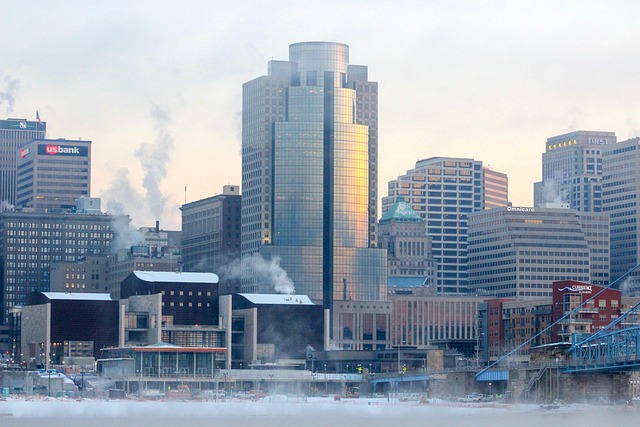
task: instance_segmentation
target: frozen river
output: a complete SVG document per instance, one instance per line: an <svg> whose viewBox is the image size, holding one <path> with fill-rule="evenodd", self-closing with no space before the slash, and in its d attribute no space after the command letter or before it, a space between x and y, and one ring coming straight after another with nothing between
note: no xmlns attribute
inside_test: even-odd
<svg viewBox="0 0 640 427"><path fill-rule="evenodd" d="M640 408L623 406L619 407L575 405L562 406L558 409L544 410L534 405L520 405L493 407L461 406L449 406L442 402L420 405L414 402L389 402L385 399L360 399L336 401L329 399L315 398L307 401L282 398L252 402L184 402L57 400L22 401L11 399L0 401L0 427L15 427L132 426L157 426L197 427L201 426L258 427L266 426L281 427L285 426L324 427L407 427L416 426L477 427L488 426L531 427L535 426L554 427L581 427L593 425L615 425L621 423L631 426L636 425Z"/></svg>

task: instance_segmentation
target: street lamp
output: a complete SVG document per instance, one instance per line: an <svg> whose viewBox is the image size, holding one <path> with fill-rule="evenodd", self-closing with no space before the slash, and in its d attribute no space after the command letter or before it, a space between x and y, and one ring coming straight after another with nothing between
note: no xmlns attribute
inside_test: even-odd
<svg viewBox="0 0 640 427"><path fill-rule="evenodd" d="M228 373L227 372L223 372L224 381L224 385L225 395L226 397L227 389L227 377Z"/></svg>
<svg viewBox="0 0 640 427"><path fill-rule="evenodd" d="M329 394L328 393L327 373L327 366L328 365L324 364L324 371L325 389L325 395Z"/></svg>

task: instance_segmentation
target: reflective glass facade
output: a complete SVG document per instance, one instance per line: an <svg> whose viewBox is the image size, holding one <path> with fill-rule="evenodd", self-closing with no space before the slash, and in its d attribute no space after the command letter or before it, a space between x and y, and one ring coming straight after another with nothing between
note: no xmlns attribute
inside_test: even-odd
<svg viewBox="0 0 640 427"><path fill-rule="evenodd" d="M366 67L348 65L348 46L339 43L309 42L290 45L290 61L270 61L269 74L244 84L243 127L243 224L242 245L244 255L258 251L268 257L279 256L280 264L294 282L297 294L305 294L329 308L334 299L377 299L383 297L386 280L386 259L384 251L373 248L375 244L377 154L377 84L367 81ZM253 284L244 291L270 291ZM366 92L360 94L357 88L367 88Z"/></svg>

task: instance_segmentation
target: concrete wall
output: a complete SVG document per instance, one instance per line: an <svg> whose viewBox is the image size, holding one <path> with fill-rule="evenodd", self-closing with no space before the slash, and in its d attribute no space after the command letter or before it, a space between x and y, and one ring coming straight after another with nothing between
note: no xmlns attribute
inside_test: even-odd
<svg viewBox="0 0 640 427"><path fill-rule="evenodd" d="M23 306L22 310L21 333L21 352L23 355L23 361L26 361L29 368L34 368L38 365L42 364L47 368L49 367L50 341L51 309L51 304L42 304L40 305ZM44 357L40 356L39 349L41 345L44 345Z"/></svg>

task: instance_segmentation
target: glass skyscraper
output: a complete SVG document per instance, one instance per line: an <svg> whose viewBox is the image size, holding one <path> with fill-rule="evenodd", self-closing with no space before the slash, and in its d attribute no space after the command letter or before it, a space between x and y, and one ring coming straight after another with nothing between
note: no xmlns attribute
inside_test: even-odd
<svg viewBox="0 0 640 427"><path fill-rule="evenodd" d="M258 253L267 258L280 258L280 264L294 282L296 293L305 295L331 309L333 300L375 300L383 298L386 281L386 251L376 249L377 121L377 83L368 81L367 66L349 65L349 49L347 45L327 42L306 42L290 45L288 61L269 61L269 75L257 78L243 85L243 156L242 247L243 257ZM251 292L269 292L258 283L244 284L243 290Z"/></svg>

